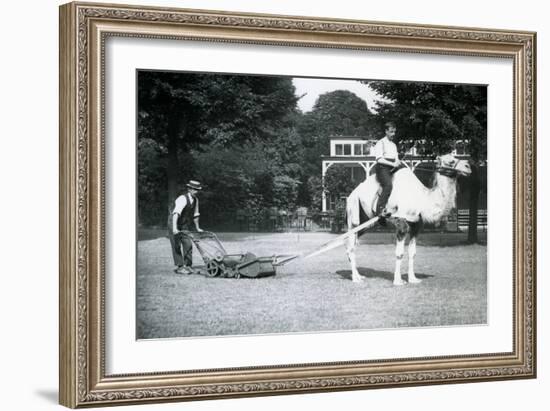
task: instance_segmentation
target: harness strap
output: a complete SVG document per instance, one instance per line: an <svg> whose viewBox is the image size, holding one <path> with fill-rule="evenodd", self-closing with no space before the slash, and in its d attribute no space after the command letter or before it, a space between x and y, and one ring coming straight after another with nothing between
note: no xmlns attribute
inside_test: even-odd
<svg viewBox="0 0 550 411"><path fill-rule="evenodd" d="M459 165L457 161L453 167L441 166L435 166L435 171L444 176L452 178L456 178L458 175L458 171L455 166ZM420 167L416 166L415 170L422 170L433 171L434 169L420 166Z"/></svg>
<svg viewBox="0 0 550 411"><path fill-rule="evenodd" d="M436 168L436 172L437 172L442 175L445 176L452 178L456 178L458 174L458 171L453 167L449 167L441 166Z"/></svg>

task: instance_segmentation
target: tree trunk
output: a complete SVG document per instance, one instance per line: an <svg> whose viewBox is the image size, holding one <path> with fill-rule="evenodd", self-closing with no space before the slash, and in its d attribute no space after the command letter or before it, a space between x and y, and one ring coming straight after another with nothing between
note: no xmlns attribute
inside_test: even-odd
<svg viewBox="0 0 550 411"><path fill-rule="evenodd" d="M469 191L469 215L468 238L468 243L472 244L478 242L477 225L478 227L478 210L479 196L481 189L481 184L479 174L479 169L476 164L470 163L472 171L472 173L469 179L470 180Z"/></svg>
<svg viewBox="0 0 550 411"><path fill-rule="evenodd" d="M167 129L167 166L166 164L167 170L168 209L171 208L180 191L179 182L178 138L181 131L180 128L180 124L179 120L175 118L170 118Z"/></svg>

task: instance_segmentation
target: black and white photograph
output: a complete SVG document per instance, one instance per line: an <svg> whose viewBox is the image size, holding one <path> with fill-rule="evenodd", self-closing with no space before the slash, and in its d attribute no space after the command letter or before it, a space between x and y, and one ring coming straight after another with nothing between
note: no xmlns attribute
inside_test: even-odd
<svg viewBox="0 0 550 411"><path fill-rule="evenodd" d="M2 270L2 409L9 411L56 411L72 409L154 411L404 410L409 411L519 410L546 411L550 389L550 233L550 190L543 188L550 173L550 122L546 115L550 110L550 28L547 9L541 1L497 3L465 0L449 6L434 0L377 2L248 0L32 0L3 3L1 80Z"/></svg>
<svg viewBox="0 0 550 411"><path fill-rule="evenodd" d="M415 327L444 327L487 324L487 122L487 85L479 84L415 82L392 80L320 78L151 70L136 70L137 111L137 218L136 339L148 339L332 332Z"/></svg>

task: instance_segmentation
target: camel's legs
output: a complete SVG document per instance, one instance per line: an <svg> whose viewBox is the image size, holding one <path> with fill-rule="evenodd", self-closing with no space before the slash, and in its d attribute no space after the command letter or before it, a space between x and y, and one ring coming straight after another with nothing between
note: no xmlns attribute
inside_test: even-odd
<svg viewBox="0 0 550 411"><path fill-rule="evenodd" d="M401 265L404 253L405 241L406 236L409 230L409 226L407 222L403 219L398 218L393 220L394 224L396 228L396 247L395 252L396 258L393 285L403 285L404 283L401 276Z"/></svg>
<svg viewBox="0 0 550 411"><path fill-rule="evenodd" d="M414 267L414 259L416 252L416 237L411 237L408 247L408 255L409 259L408 264L408 279L409 283L418 283L422 281L415 276Z"/></svg>
<svg viewBox="0 0 550 411"><path fill-rule="evenodd" d="M404 248L405 240L404 238L400 239L398 237L396 244L396 252L395 250L396 258L394 276L393 285L403 285L404 283L401 277L401 265L404 253Z"/></svg>
<svg viewBox="0 0 550 411"><path fill-rule="evenodd" d="M360 275L357 269L356 258L355 252L357 244L357 234L354 234L347 238L346 243L346 251L351 265L352 279L353 282L362 282L364 279L364 277Z"/></svg>

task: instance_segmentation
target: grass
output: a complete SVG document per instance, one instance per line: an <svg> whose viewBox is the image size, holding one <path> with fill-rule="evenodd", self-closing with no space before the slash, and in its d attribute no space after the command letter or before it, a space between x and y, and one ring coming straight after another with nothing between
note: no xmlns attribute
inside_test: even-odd
<svg viewBox="0 0 550 411"><path fill-rule="evenodd" d="M417 275L424 282L400 287L393 287L394 246L387 243L392 235L381 233L369 236L368 241L359 247L357 252L359 271L368 278L363 284L352 283L348 260L342 247L305 261L298 260L278 269L275 277L256 279L243 279L208 278L201 275L179 275L174 273L169 242L164 237L138 242L137 303L138 339L156 338L329 331L405 327L442 326L486 323L486 247L481 245L461 245L463 237L444 234L427 234L419 243L415 266ZM327 233L297 233L261 234L225 233L220 238L229 253L252 252L259 256L294 253L312 249L333 237ZM203 265L199 253L194 251L194 265ZM401 270L406 273L407 260L405 256Z"/></svg>

